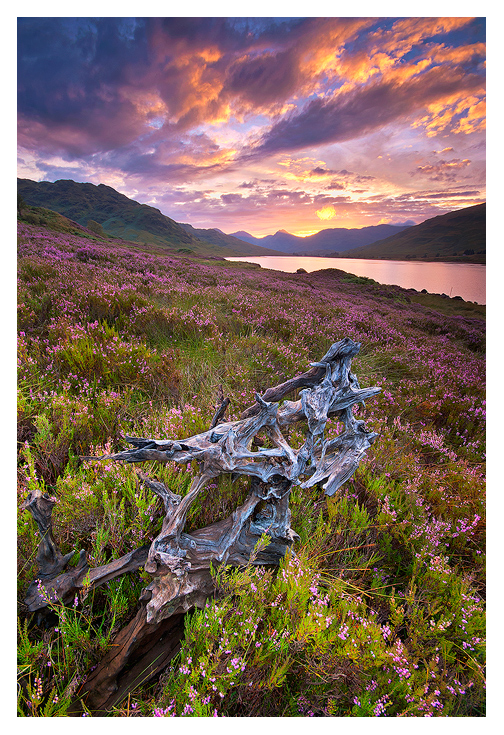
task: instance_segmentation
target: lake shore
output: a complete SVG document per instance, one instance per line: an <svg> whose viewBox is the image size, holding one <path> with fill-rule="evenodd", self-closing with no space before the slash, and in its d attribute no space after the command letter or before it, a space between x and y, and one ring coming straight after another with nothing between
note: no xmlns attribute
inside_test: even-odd
<svg viewBox="0 0 504 735"><path fill-rule="evenodd" d="M311 272L319 270L335 269L353 276L367 278L384 285L393 285L408 289L455 298L459 297L468 302L472 302L482 305L486 303L486 266L479 264L463 263L431 263L416 261L403 261L339 258L307 257L282 255L254 257L252 256L227 258L228 261L253 263L263 268L290 273L295 273L299 271Z"/></svg>

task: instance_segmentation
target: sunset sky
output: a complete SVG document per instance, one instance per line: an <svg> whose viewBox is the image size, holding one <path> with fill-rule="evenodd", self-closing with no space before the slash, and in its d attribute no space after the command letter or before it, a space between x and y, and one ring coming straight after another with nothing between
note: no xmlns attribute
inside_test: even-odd
<svg viewBox="0 0 504 735"><path fill-rule="evenodd" d="M81 18L37 17L18 20L18 176L39 181L64 179L108 185L137 201L155 206L174 220L202 228L217 227L228 233L243 229L259 237L283 229L301 236L330 227L360 227L385 223L417 223L438 214L485 201L485 20L481 18L443 17L369 18L365 17L251 18Z"/></svg>

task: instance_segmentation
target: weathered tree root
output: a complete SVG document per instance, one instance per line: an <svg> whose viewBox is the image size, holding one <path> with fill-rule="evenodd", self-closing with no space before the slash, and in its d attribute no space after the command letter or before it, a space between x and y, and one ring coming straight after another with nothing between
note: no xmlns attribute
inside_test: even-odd
<svg viewBox="0 0 504 735"><path fill-rule="evenodd" d="M225 421L224 416L229 400L220 395L210 430L183 440L124 437L134 448L116 454L82 458L90 461L103 459L133 463L149 461L187 463L196 461L200 469L184 498L175 494L163 484L139 473L142 481L163 500L165 511L162 529L153 542L101 567L90 570L83 551L75 568L63 572L73 554L62 555L54 541L51 528L51 515L55 500L40 493L32 493L25 504L37 522L42 538L37 559L39 567L38 577L29 587L25 601L30 611L43 610L54 598L67 603L79 589L89 590L117 576L143 567L153 578L143 591L137 615L116 637L108 654L89 676L79 692L69 714L79 714L83 704L97 713L107 712L133 689L159 672L177 652L182 635L184 614L196 607L202 608L215 589L209 568L221 565L278 564L297 536L290 526L289 496L293 483L305 488L321 483L327 495L333 495L353 474L367 449L375 441L377 434L365 431L364 422L355 419L352 407L379 393L380 388L361 388L350 368L353 357L360 351L360 344L346 338L333 344L321 361L313 364L310 370L267 391L235 421ZM213 478L229 473L250 476L249 495L230 517L190 533L183 532L190 505ZM284 435L292 424L301 421L307 422L306 439L299 449L291 447ZM335 416L344 426L344 432L331 439L324 438L327 419ZM286 400L280 407L278 401L299 388L301 398L294 402ZM266 533L269 542L254 554L257 544ZM262 447L258 436L267 437L272 447Z"/></svg>
<svg viewBox="0 0 504 735"><path fill-rule="evenodd" d="M164 619L160 622L148 624L146 620L146 607L142 605L134 619L118 633L111 648L94 671L87 678L85 682L77 692L75 698L67 711L68 716L78 716L84 711L83 702L86 709L96 716L106 715L113 707L118 705L132 691L148 681L157 673L162 670L179 651L184 632L184 614L180 613Z"/></svg>

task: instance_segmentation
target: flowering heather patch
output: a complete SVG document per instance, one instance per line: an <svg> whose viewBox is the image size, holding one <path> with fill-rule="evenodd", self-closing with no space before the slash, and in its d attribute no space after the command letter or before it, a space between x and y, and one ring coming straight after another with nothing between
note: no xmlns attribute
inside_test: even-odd
<svg viewBox="0 0 504 735"><path fill-rule="evenodd" d="M310 274L286 274L218 261L198 261L118 242L85 239L29 225L19 225L18 356L18 494L20 506L29 489L40 488L55 498L54 530L63 553L84 547L92 567L116 559L157 535L163 514L159 498L140 488L134 468L111 463L81 464L79 455L109 453L124 448L123 435L181 438L208 429L220 389L231 398L228 418L237 418L258 392L303 371L335 342L346 336L363 344L353 366L362 386L381 385L382 392L357 413L379 437L355 475L334 498L326 499L320 488L292 489L292 526L300 537L276 574L261 567L216 573L222 595L189 618L182 650L154 685L136 690L115 716L368 716L485 716L485 522L484 479L485 443L485 327L481 307L449 303L452 314L426 307L404 290L370 283L348 283L336 269ZM76 689L111 646L115 632L129 620L149 575L139 572L109 583L66 608L54 600L44 629L19 608L19 715L24 716L64 716ZM188 525L200 528L229 515L246 492L244 485L221 477L191 509ZM37 529L30 515L20 512L18 522L19 600L36 574ZM192 467L146 467L174 492L184 496L193 476ZM327 431L337 434L340 424L330 420Z"/></svg>

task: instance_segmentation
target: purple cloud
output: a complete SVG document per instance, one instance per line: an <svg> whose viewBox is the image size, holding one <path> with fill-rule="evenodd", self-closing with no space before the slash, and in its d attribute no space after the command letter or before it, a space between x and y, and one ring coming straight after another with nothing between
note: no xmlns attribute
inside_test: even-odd
<svg viewBox="0 0 504 735"><path fill-rule="evenodd" d="M326 144L350 140L412 115L428 105L453 94L462 92L469 94L483 88L484 80L480 74L461 75L457 70L436 67L399 84L395 81L384 80L355 88L329 98L318 98L309 102L301 112L282 119L273 125L253 151L245 154L255 156L269 155L283 151L294 151Z"/></svg>

